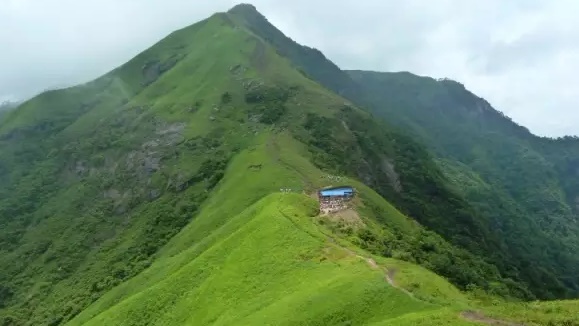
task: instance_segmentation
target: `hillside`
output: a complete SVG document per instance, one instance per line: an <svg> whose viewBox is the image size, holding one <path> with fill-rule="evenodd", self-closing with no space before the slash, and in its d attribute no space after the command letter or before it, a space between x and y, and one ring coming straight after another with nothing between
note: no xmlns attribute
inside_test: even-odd
<svg viewBox="0 0 579 326"><path fill-rule="evenodd" d="M529 260L541 261L542 268L530 273L528 282L534 287L543 285L546 281L551 284L549 291L540 296L553 297L578 296L579 281L575 276L579 270L579 259L574 253L579 247L579 222L575 200L577 192L574 170L579 142L572 139L549 140L536 137L501 113L493 109L489 103L466 90L461 84L448 80L439 81L406 73L377 73L352 71L349 75L367 89L366 103L375 113L410 131L430 147L439 156L439 164L447 176L480 212L491 218L491 224L509 248L518 248L519 255ZM519 264L518 270L527 269L529 264Z"/></svg>
<svg viewBox="0 0 579 326"><path fill-rule="evenodd" d="M143 273L107 294L70 323L91 325L114 324L130 325L155 324L235 324L252 325L275 324L335 324L348 321L355 324L382 322L412 313L429 314L435 311L445 312L446 308L413 299L389 286L384 280L384 272L372 268L352 251L331 240L321 227L313 222L317 215L317 203L306 195L298 193L280 193L262 196L278 187L272 180L300 182L319 182L323 174L297 153L293 146L300 146L287 135L263 135L254 147L239 154L231 163L218 189L197 217L162 250L156 262ZM247 167L258 162L262 165L261 170L245 173ZM215 226L215 216L228 216L220 227ZM393 215L393 222L412 227L406 219L399 220ZM450 287L444 293L448 295L460 295ZM270 148L269 141L274 141L280 147ZM209 235L206 231L208 227L215 228ZM196 243L191 239L203 239Z"/></svg>
<svg viewBox="0 0 579 326"><path fill-rule="evenodd" d="M284 324L469 325L481 319L542 323L546 321L574 323L575 302L538 303L531 318L525 313L530 307L515 300L534 298L533 291L518 274L507 275L510 252L493 232L489 220L468 202L425 148L313 80L304 70L296 69L293 58L247 24L260 14L252 6L242 5L175 32L115 70L87 84L44 93L20 105L0 120L0 266L0 325L243 325ZM322 216L314 195L320 188L340 184L351 184L358 194L346 212Z"/></svg>
<svg viewBox="0 0 579 326"><path fill-rule="evenodd" d="M288 135L265 133L249 150L241 152L230 164L216 192L192 222L187 226L160 251L154 264L142 273L112 290L71 321L68 325L192 325L207 324L230 325L335 325L340 324L363 325L471 325L480 318L500 321L509 319L526 322L556 321L562 323L579 322L571 313L578 310L574 302L550 302L551 309L535 304L533 317L527 316L529 307L519 304L496 306L486 309L488 316L476 311L477 304L445 280L415 265L373 255L356 247L354 243L361 240L354 234L343 237L334 229L347 227L344 223L319 220L317 202L303 193L272 193L278 185L270 180L298 180L315 187L325 184L324 175L305 158L302 146ZM370 189L352 180L347 180L357 187L360 196L359 211L367 229L377 231L376 218L386 219L389 228L383 232L399 232L398 236L405 240L424 232L408 218L403 216ZM362 207L371 204L380 205L382 214L374 216ZM246 169L258 161L262 166L260 170L245 174ZM227 216L227 221L214 220L219 216Z"/></svg>
<svg viewBox="0 0 579 326"><path fill-rule="evenodd" d="M550 140L536 137L454 81L448 80L439 81L406 73L386 73L355 71L342 71L318 50L300 45L287 37L250 6L241 6L233 10L243 24L276 48L277 52L290 59L293 65L307 76L369 111L377 118L382 118L390 127L421 141L434 154L436 169L441 171L462 200L475 211L479 229L488 235L500 250L499 256L495 250L483 250L478 253L490 258L504 275L524 282L535 295L541 298L566 298L579 296L579 258L574 254L579 246L579 228L576 215L577 179L577 141L573 138ZM415 209L397 195L373 186L400 210L459 245L473 251L478 250L455 236L457 229L452 227L461 217L451 218L440 212L430 214L422 209ZM426 175L424 171L414 171L412 175Z"/></svg>

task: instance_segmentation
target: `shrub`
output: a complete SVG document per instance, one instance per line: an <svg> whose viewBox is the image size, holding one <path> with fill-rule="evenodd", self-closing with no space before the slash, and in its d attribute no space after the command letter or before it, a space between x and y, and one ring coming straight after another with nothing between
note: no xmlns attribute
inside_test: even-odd
<svg viewBox="0 0 579 326"><path fill-rule="evenodd" d="M228 92L226 92L222 94L221 99L221 103L223 104L227 104L231 102L232 100L232 95Z"/></svg>

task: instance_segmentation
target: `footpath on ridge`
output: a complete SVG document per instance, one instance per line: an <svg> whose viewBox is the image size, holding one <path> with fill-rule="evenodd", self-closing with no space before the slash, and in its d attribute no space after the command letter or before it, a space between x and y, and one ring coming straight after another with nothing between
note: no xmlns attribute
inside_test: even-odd
<svg viewBox="0 0 579 326"><path fill-rule="evenodd" d="M397 271L395 268L388 268L378 265L374 259L362 256L350 249L339 244L334 238L329 236L328 239L330 242L335 244L352 255L367 262L368 265L373 269L381 269L384 273L384 278L391 286L400 291L401 291L410 297L416 300L421 300L416 298L413 293L395 283L395 278ZM460 313L460 317L468 321L475 323L481 323L489 325L506 326L525 326L525 324L505 321L488 317L480 312L472 310L468 310Z"/></svg>
<svg viewBox="0 0 579 326"><path fill-rule="evenodd" d="M361 259L365 260L372 269L383 269L386 281L393 287L401 291L415 300L419 300L409 291L397 285L395 281L395 277L397 270L393 268L390 269L379 266L374 259L361 256L357 254L348 248L342 247L350 253ZM509 326L525 326L524 324L505 321L491 318L486 316L480 312L469 310L461 313L460 316L465 319L472 322L488 324L488 325ZM335 241L331 241L335 243Z"/></svg>

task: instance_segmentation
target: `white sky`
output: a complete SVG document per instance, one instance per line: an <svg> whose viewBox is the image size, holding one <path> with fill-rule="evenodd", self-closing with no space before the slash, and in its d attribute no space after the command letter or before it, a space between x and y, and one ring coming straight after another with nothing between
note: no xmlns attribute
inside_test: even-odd
<svg viewBox="0 0 579 326"><path fill-rule="evenodd" d="M524 126L539 135L560 136L568 134L579 135L579 83L575 75L579 73L579 2L574 0L401 0L397 1L387 0L257 0L251 1L271 22L296 41L319 49L342 68L387 71L409 71L422 75L455 79ZM225 11L238 2L228 0L0 0L0 100L25 98L48 88L67 86L90 80L125 62L172 31L198 21L217 11Z"/></svg>

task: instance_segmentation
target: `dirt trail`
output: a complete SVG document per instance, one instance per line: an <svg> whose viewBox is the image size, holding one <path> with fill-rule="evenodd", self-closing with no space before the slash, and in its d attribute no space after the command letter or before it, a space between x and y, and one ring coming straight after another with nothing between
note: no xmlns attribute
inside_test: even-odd
<svg viewBox="0 0 579 326"><path fill-rule="evenodd" d="M461 312L461 317L469 321L481 323L484 323L488 325L511 326L525 326L524 324L518 323L509 322L488 317L479 312L473 311L466 311L462 313Z"/></svg>
<svg viewBox="0 0 579 326"><path fill-rule="evenodd" d="M388 283L393 287L403 292L407 295L413 298L415 298L414 294L407 290L399 286L395 283L395 277L397 270L393 268L385 270L385 278Z"/></svg>
<svg viewBox="0 0 579 326"><path fill-rule="evenodd" d="M396 284L395 280L395 276L398 271L394 268L384 268L378 265L374 259L370 258L364 257L347 248L341 247L346 251L360 259L365 260L372 269L383 269L386 281L393 287L403 292L410 297L414 299L419 300L415 297L413 293ZM525 324L505 321L497 319L490 318L479 312L468 310L470 311L465 311L460 314L462 318L468 321L476 323L483 323L488 325L507 326L525 326ZM332 238L329 239L333 243L338 243Z"/></svg>
<svg viewBox="0 0 579 326"><path fill-rule="evenodd" d="M385 279L391 286L403 292L410 297L415 298L414 294L403 288L397 285L394 279L397 271L396 269L392 268L391 269L383 268L377 264L375 260L371 258L367 258L356 254L352 251L346 248L344 248L352 254L356 255L359 259L365 260L372 269L382 269L384 273Z"/></svg>

